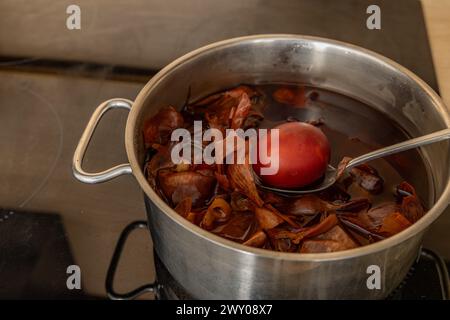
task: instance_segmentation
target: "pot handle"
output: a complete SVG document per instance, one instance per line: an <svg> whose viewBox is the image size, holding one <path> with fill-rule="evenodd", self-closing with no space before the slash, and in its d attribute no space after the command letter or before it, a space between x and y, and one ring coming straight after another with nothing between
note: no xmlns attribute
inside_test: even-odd
<svg viewBox="0 0 450 320"><path fill-rule="evenodd" d="M130 300L134 299L143 294L148 292L155 293L157 296L161 287L156 281L152 283L141 286L140 287L126 293L117 293L113 288L114 279L116 271L124 245L131 232L137 229L144 229L148 230L148 224L144 221L135 221L127 226L123 231L120 236L113 254L107 273L105 284L106 289L108 297L113 300Z"/></svg>
<svg viewBox="0 0 450 320"><path fill-rule="evenodd" d="M82 163L86 151L93 134L100 120L106 112L112 109L122 109L131 110L133 102L127 99L115 98L106 101L99 105L91 117L80 139L74 154L72 168L74 176L80 181L86 183L93 184L107 181L124 174L129 174L133 172L129 163L124 163L100 172L90 173L83 170Z"/></svg>

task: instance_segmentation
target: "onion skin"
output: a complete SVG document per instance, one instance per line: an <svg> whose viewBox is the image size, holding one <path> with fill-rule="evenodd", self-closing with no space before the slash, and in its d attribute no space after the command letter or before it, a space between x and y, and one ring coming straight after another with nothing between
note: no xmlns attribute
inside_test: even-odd
<svg viewBox="0 0 450 320"><path fill-rule="evenodd" d="M234 164L228 165L227 170L227 174L229 178L231 185L238 191L245 195L259 207L261 207L264 205L264 201L260 197L257 190L253 176L251 172L251 168L249 162L248 154L246 154L246 160L244 164Z"/></svg>
<svg viewBox="0 0 450 320"><path fill-rule="evenodd" d="M308 100L318 99L311 94L305 95L305 87L283 86L269 92L263 88L241 86L230 90L212 95L191 104L188 97L180 113L172 106L164 107L155 115L144 122L142 134L148 152L144 172L149 183L159 196L171 206L176 213L194 225L226 239L251 247L290 253L316 253L346 250L382 240L403 231L421 218L427 212L413 186L404 181L396 186L393 200L383 198L383 178L374 168L366 164L357 166L347 173L344 168L352 158L344 157L337 167L337 183L323 191L296 197L287 197L261 188L255 174L259 174L263 183L284 189L301 187L309 184L322 176L330 158L330 148L327 138L317 126L323 124L323 118L301 122L294 116L285 118L288 122L269 130L269 136L259 136L259 142L266 143L267 148L261 145L251 147L262 147L270 152L265 159L273 163L253 164L253 150L248 147L256 140L239 138L246 142L238 147L225 148L229 138L214 140L216 147L223 149L224 160L229 156L237 159L237 153L245 150L245 161L237 163L173 163L171 153L174 143L170 139L171 133L177 128L186 128L192 133L194 122L200 120L207 124L204 128L214 128L223 133L228 129L258 129L269 100L275 100L281 108L309 108ZM274 128L279 129L280 149L270 146L271 138L276 138ZM260 175L263 166L276 169L272 176ZM260 128L268 126L264 122ZM279 155L278 160L271 155ZM391 181L387 180L390 188Z"/></svg>

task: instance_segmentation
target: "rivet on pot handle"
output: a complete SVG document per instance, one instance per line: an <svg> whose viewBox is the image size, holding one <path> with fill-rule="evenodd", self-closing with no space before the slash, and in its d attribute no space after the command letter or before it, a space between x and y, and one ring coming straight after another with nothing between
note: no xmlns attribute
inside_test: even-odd
<svg viewBox="0 0 450 320"><path fill-rule="evenodd" d="M83 170L82 163L86 151L93 134L100 120L106 112L112 109L122 109L131 110L133 102L127 99L115 98L106 101L99 105L91 117L81 137L74 154L72 168L74 176L80 181L86 183L93 184L107 181L124 174L128 174L132 173L131 167L128 163L119 165L100 172L90 173Z"/></svg>

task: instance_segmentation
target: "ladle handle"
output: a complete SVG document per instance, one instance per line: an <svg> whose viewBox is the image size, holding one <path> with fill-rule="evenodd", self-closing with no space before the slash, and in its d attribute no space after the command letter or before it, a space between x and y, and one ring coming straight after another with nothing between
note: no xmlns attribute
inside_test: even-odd
<svg viewBox="0 0 450 320"><path fill-rule="evenodd" d="M347 170L358 165L380 158L415 148L448 139L450 139L450 127L436 132L412 139L399 143L383 148L376 150L353 159L347 164L346 169Z"/></svg>

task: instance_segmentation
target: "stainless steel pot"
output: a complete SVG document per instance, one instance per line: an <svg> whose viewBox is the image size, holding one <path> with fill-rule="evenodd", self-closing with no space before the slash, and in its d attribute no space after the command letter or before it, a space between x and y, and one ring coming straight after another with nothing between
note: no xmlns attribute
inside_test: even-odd
<svg viewBox="0 0 450 320"><path fill-rule="evenodd" d="M134 102L123 99L112 99L101 104L93 115L79 143L73 159L73 171L76 178L85 183L103 182L123 174L133 174L144 192L148 205L148 220L156 252L175 279L194 297L204 299L309 299L384 298L399 284L418 255L424 233L428 227L448 205L450 197L449 171L450 155L448 141L432 145L421 150L428 172L430 209L424 217L408 229L386 240L360 248L332 253L310 254L283 253L247 247L216 236L188 222L172 210L149 186L142 171L145 153L142 136L143 122L161 107L169 105L182 106L190 87L192 100L241 83L252 84L282 82L304 83L334 91L357 99L387 114L412 137L450 127L450 120L448 111L436 93L418 77L400 65L371 51L348 44L321 38L293 35L259 35L222 41L200 48L174 61L153 77L141 91ZM99 173L87 173L81 168L82 160L92 134L102 115L111 108L125 108L130 110L126 126L125 144L129 162ZM369 289L367 285L373 265L380 267L381 289Z"/></svg>

